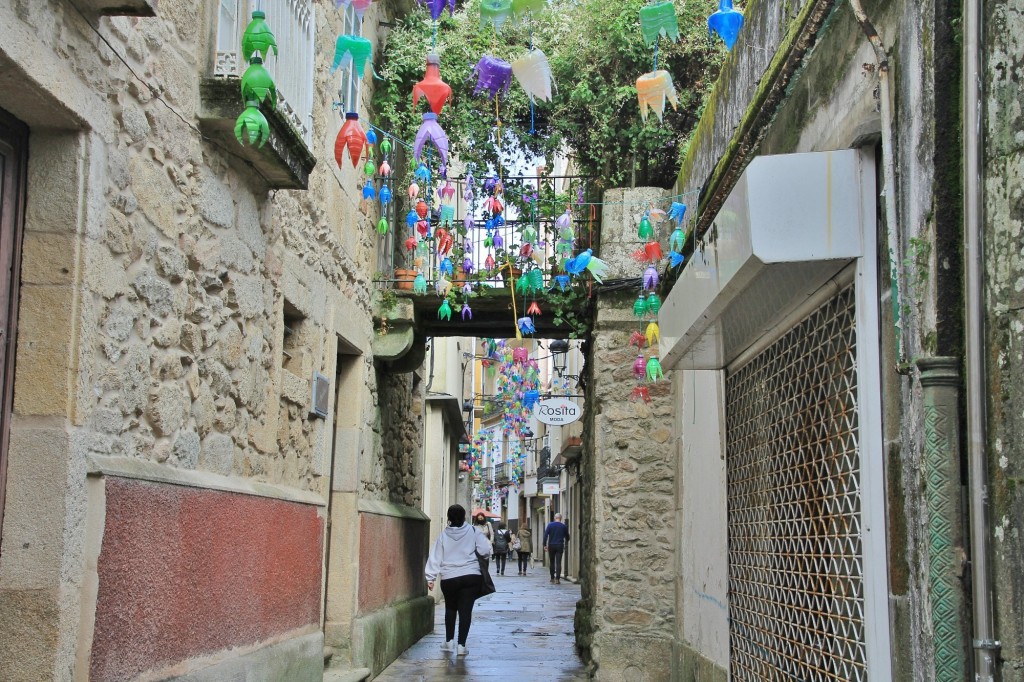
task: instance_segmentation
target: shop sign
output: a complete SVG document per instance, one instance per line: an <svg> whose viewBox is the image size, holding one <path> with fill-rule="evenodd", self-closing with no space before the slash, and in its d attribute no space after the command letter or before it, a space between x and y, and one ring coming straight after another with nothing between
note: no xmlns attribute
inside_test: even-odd
<svg viewBox="0 0 1024 682"><path fill-rule="evenodd" d="M557 483L543 483L543 495L555 495L559 494L560 490L560 484L556 482Z"/></svg>
<svg viewBox="0 0 1024 682"><path fill-rule="evenodd" d="M540 422L551 425L563 425L572 423L580 419L582 415L582 407L569 399L556 397L540 401L535 405L534 415Z"/></svg>

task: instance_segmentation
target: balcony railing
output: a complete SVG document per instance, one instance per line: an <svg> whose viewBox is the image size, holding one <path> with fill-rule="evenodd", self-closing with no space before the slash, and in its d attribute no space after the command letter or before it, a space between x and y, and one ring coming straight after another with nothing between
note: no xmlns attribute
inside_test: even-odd
<svg viewBox="0 0 1024 682"><path fill-rule="evenodd" d="M508 463L502 463L494 466L494 480L497 484L508 482L509 478L508 467Z"/></svg>
<svg viewBox="0 0 1024 682"><path fill-rule="evenodd" d="M277 89L277 107L299 134L308 147L312 144L313 69L314 61L314 40L315 20L312 0L262 0L260 7L266 14L266 21L275 35L280 51L276 58L271 56L265 65L273 78ZM213 75L222 78L239 78L247 65L243 63L240 47L241 37L256 6L256 0L219 0L217 39Z"/></svg>

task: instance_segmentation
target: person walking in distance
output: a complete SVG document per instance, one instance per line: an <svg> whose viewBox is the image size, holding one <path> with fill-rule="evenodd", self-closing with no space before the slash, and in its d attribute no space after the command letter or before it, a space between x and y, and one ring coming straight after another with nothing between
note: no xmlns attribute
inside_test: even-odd
<svg viewBox="0 0 1024 682"><path fill-rule="evenodd" d="M496 573L503 576L505 571L507 556L511 548L511 534L504 522L499 522L493 541L493 549L496 560Z"/></svg>
<svg viewBox="0 0 1024 682"><path fill-rule="evenodd" d="M456 504L449 507L447 513L448 525L441 533L430 551L425 571L428 588L432 591L437 578L445 601L445 618L446 640L440 649L447 653L456 649L455 636L456 619L458 624L457 656L467 655L466 642L470 627L474 602L480 595L483 577L477 555L489 556L491 549L491 544L483 533L466 523L466 510L460 505Z"/></svg>
<svg viewBox="0 0 1024 682"><path fill-rule="evenodd" d="M547 525L544 532L543 541L544 549L549 553L549 568L552 583L559 584L562 571L562 559L566 542L570 539L568 528L561 520L562 514L555 514L554 520Z"/></svg>
<svg viewBox="0 0 1024 682"><path fill-rule="evenodd" d="M519 545L517 549L519 575L526 575L529 561L532 550L532 532L530 529L529 518L524 520L523 526L519 528L515 541L518 541Z"/></svg>
<svg viewBox="0 0 1024 682"><path fill-rule="evenodd" d="M492 560L494 558L493 545L493 530L491 524L487 522L486 517L482 511L478 511L473 518L473 524L476 529L477 530L485 535L488 541L493 546L490 552Z"/></svg>

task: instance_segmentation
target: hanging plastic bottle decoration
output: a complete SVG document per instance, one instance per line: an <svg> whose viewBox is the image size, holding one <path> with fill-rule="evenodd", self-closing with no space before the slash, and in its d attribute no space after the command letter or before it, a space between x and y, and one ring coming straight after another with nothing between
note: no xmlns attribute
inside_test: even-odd
<svg viewBox="0 0 1024 682"><path fill-rule="evenodd" d="M463 321L470 320L472 319L472 311L467 301L462 304L461 316Z"/></svg>
<svg viewBox="0 0 1024 682"><path fill-rule="evenodd" d="M262 147L270 137L269 123L258 107L260 102L267 101L272 105L276 105L276 86L269 74L262 65L272 51L276 58L278 51L276 39L265 20L266 16L264 12L257 10L252 12L252 18L243 34L241 44L243 57L250 65L242 79L241 86L242 98L245 103L245 108L236 121L234 129L235 137L241 145L247 143Z"/></svg>
<svg viewBox="0 0 1024 682"><path fill-rule="evenodd" d="M639 353L634 362L632 367L634 375L636 378L640 379L644 377L646 373L646 365L644 356Z"/></svg>
<svg viewBox="0 0 1024 682"><path fill-rule="evenodd" d="M569 274L578 276L582 274L585 270L590 272L596 282L602 283L609 269L607 263L592 256L592 249L587 249L576 256L566 261L565 268Z"/></svg>
<svg viewBox="0 0 1024 682"><path fill-rule="evenodd" d="M544 52L537 48L533 48L525 55L511 63L512 72L532 102L536 99L543 101L550 101L552 96L552 77L550 65Z"/></svg>
<svg viewBox="0 0 1024 682"><path fill-rule="evenodd" d="M652 346L656 343L660 342L660 329L658 323L653 321L649 323L645 332L645 336L648 346Z"/></svg>
<svg viewBox="0 0 1024 682"><path fill-rule="evenodd" d="M489 25L493 25L496 32L500 31L503 25L512 12L512 0L482 0L480 6L480 29L483 30Z"/></svg>
<svg viewBox="0 0 1024 682"><path fill-rule="evenodd" d="M643 276L643 289L648 290L656 288L659 281L659 275L657 270L652 264L645 269Z"/></svg>
<svg viewBox="0 0 1024 682"><path fill-rule="evenodd" d="M647 308L650 314L657 316L662 306L662 301L656 292L650 291L647 297Z"/></svg>
<svg viewBox="0 0 1024 682"><path fill-rule="evenodd" d="M678 109L678 97L670 74L664 70L657 70L645 74L638 78L636 84L641 117L646 122L648 110L654 111L660 122L663 118L666 100L670 102L674 109Z"/></svg>
<svg viewBox="0 0 1024 682"><path fill-rule="evenodd" d="M243 34L242 41L242 50L243 58L248 62L255 53L259 54L265 61L271 51L276 57L278 53L278 48L275 37L265 20L266 16L265 12L257 10L252 12L251 19Z"/></svg>
<svg viewBox="0 0 1024 682"><path fill-rule="evenodd" d="M637 318L642 319L647 315L648 311L646 299L641 294L634 303L633 308L633 313Z"/></svg>
<svg viewBox="0 0 1024 682"><path fill-rule="evenodd" d="M681 252L685 244L686 238L685 232L680 227L676 227L671 234L669 240L670 251L677 252Z"/></svg>
<svg viewBox="0 0 1024 682"><path fill-rule="evenodd" d="M350 0L349 3L355 12L361 22L366 11L372 5L372 0Z"/></svg>
<svg viewBox="0 0 1024 682"><path fill-rule="evenodd" d="M517 20L523 20L531 13L535 16L541 12L546 7L546 0L511 0L511 7L513 15Z"/></svg>
<svg viewBox="0 0 1024 682"><path fill-rule="evenodd" d="M419 219L417 214L414 209L410 209L406 216L406 223L408 228L413 229L416 223Z"/></svg>
<svg viewBox="0 0 1024 682"><path fill-rule="evenodd" d="M513 76L511 65L507 62L485 54L473 68L471 76L477 76L477 82L473 94L477 96L482 90L487 90L491 99L496 98L500 90L507 93ZM488 189L485 184L485 192Z"/></svg>
<svg viewBox="0 0 1024 682"><path fill-rule="evenodd" d="M409 198L414 199L418 197L419 191L419 186L416 182L412 182L408 187L407 192Z"/></svg>
<svg viewBox="0 0 1024 682"><path fill-rule="evenodd" d="M359 122L358 113L349 112L345 114L346 120L338 134L335 144L335 158L337 163L341 168L344 151L348 151L353 167L357 166L363 151L367 146L367 138Z"/></svg>
<svg viewBox="0 0 1024 682"><path fill-rule="evenodd" d="M436 246L438 255L443 257L451 253L453 246L453 238L451 234L443 228L439 228L435 233Z"/></svg>
<svg viewBox="0 0 1024 682"><path fill-rule="evenodd" d="M568 275L560 274L554 277L554 278L560 289L563 293L569 286L570 282L570 278Z"/></svg>
<svg viewBox="0 0 1024 682"><path fill-rule="evenodd" d="M376 198L376 193L375 188L371 181L367 180L364 184L362 190L362 198L367 201L371 201Z"/></svg>
<svg viewBox="0 0 1024 682"><path fill-rule="evenodd" d="M276 86L268 71L264 68L262 58L257 54L251 58L249 67L247 68L240 81L242 97L244 101L255 101L259 103L266 102L272 107L277 107L277 97Z"/></svg>
<svg viewBox="0 0 1024 682"><path fill-rule="evenodd" d="M638 235L641 240L648 240L652 238L654 234L653 228L647 213L641 219L638 228Z"/></svg>
<svg viewBox="0 0 1024 682"><path fill-rule="evenodd" d="M436 53L427 54L424 78L413 87L413 107L417 105L421 96L426 99L431 110L435 114L440 114L444 106L452 96L452 88L440 78L440 58Z"/></svg>
<svg viewBox="0 0 1024 682"><path fill-rule="evenodd" d="M651 398L649 388L646 386L641 385L633 388L629 400L633 402L643 401L645 403L651 403Z"/></svg>
<svg viewBox="0 0 1024 682"><path fill-rule="evenodd" d="M450 258L446 256L441 261L439 266L439 270L441 274L449 276L453 276L454 272L454 266Z"/></svg>
<svg viewBox="0 0 1024 682"><path fill-rule="evenodd" d="M382 208L387 206L392 199L392 194L390 189L388 185L384 184L381 188L379 194L379 198L382 205Z"/></svg>
<svg viewBox="0 0 1024 682"><path fill-rule="evenodd" d="M536 333L536 329L532 318L528 317L521 317L517 322L518 331L523 335L530 335Z"/></svg>
<svg viewBox="0 0 1024 682"><path fill-rule="evenodd" d="M382 236L388 233L389 226L388 222L385 217L381 217L377 224L377 232Z"/></svg>
<svg viewBox="0 0 1024 682"><path fill-rule="evenodd" d="M269 123L259 108L258 101L248 101L244 110L236 121L234 132L236 138L240 144L245 144L246 140L251 145L262 147L270 137Z"/></svg>
<svg viewBox="0 0 1024 682"><path fill-rule="evenodd" d="M707 19L710 35L718 34L730 51L733 47L744 22L743 14L733 8L732 0L720 0L719 9Z"/></svg>
<svg viewBox="0 0 1024 682"><path fill-rule="evenodd" d="M418 273L414 280L413 289L414 293L419 294L426 294L427 286L426 279L422 273Z"/></svg>
<svg viewBox="0 0 1024 682"><path fill-rule="evenodd" d="M441 224L449 226L453 224L455 217L455 209L454 205L448 204L442 204L440 208L440 214L439 219Z"/></svg>
<svg viewBox="0 0 1024 682"><path fill-rule="evenodd" d="M450 321L452 313L451 307L447 299L445 299L440 306L438 310L438 318L446 321Z"/></svg>
<svg viewBox="0 0 1024 682"><path fill-rule="evenodd" d="M647 5L639 10L639 16L641 31L645 41L648 46L655 44L660 35L672 41L678 41L680 37L675 5L672 1L668 1Z"/></svg>
<svg viewBox="0 0 1024 682"><path fill-rule="evenodd" d="M527 314L533 316L535 315L538 316L542 315L542 312L540 308L538 303L534 300L527 309Z"/></svg>
<svg viewBox="0 0 1024 682"><path fill-rule="evenodd" d="M418 242L418 238L414 235L407 238L404 243L406 250L411 252L416 249Z"/></svg>
<svg viewBox="0 0 1024 682"><path fill-rule="evenodd" d="M651 263L656 263L663 258L661 247L659 242L655 241L650 241L645 244L644 251L647 261Z"/></svg>
<svg viewBox="0 0 1024 682"><path fill-rule="evenodd" d="M431 16L433 21L438 21L446 7L449 9L450 15L454 15L455 4L455 0L419 0L419 4L424 5L430 10Z"/></svg>
<svg viewBox="0 0 1024 682"><path fill-rule="evenodd" d="M645 336L642 332L638 331L633 331L630 338L629 347L636 346L639 351L644 347L646 341Z"/></svg>
<svg viewBox="0 0 1024 682"><path fill-rule="evenodd" d="M685 259L684 255L678 251L672 251L669 256L669 264L671 268L675 269L682 265Z"/></svg>
<svg viewBox="0 0 1024 682"><path fill-rule="evenodd" d="M529 352L526 348L518 347L512 350L512 362L522 364L528 361L529 357Z"/></svg>
<svg viewBox="0 0 1024 682"><path fill-rule="evenodd" d="M330 70L332 74L340 68L347 68L351 65L360 79L364 77L366 65L371 59L373 46L370 40L361 36L348 34L342 34L337 37L333 62Z"/></svg>
<svg viewBox="0 0 1024 682"><path fill-rule="evenodd" d="M446 134L437 122L437 114L430 112L422 114L422 122L414 142L414 158L419 162L425 145L429 141L436 147L444 163L448 163L449 141Z"/></svg>
<svg viewBox="0 0 1024 682"><path fill-rule="evenodd" d="M448 280L447 280L442 273L435 282L435 290L438 296L446 298L452 287L452 283Z"/></svg>
<svg viewBox="0 0 1024 682"><path fill-rule="evenodd" d="M657 357L652 356L647 362L646 367L646 377L650 382L655 382L664 377L664 372Z"/></svg>

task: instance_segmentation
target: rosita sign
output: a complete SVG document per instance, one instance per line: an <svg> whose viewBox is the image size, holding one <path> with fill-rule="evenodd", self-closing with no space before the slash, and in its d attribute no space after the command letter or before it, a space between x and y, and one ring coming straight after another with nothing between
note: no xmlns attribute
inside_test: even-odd
<svg viewBox="0 0 1024 682"><path fill-rule="evenodd" d="M534 415L540 422L551 425L561 425L573 423L582 417L582 407L567 398L552 398L536 403L534 410Z"/></svg>

